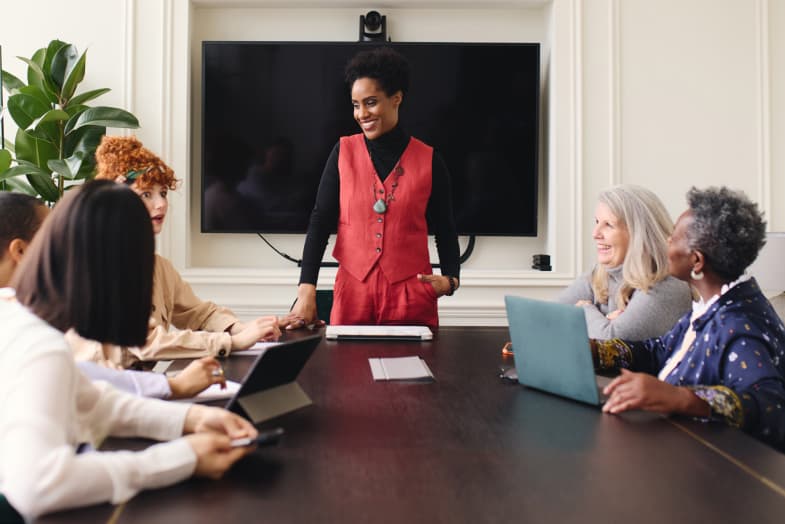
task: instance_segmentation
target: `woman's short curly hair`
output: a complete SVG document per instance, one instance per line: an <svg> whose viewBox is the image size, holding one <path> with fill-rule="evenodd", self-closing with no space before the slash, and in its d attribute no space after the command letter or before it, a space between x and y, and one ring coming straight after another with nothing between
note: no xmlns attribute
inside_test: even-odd
<svg viewBox="0 0 785 524"><path fill-rule="evenodd" d="M690 248L702 252L708 267L726 281L737 280L754 260L765 243L765 221L757 206L744 193L724 187L712 187L702 190L692 187L687 194L687 200L693 219L687 228L687 237Z"/></svg>
<svg viewBox="0 0 785 524"><path fill-rule="evenodd" d="M409 64L405 57L390 47L378 47L359 52L349 61L345 69L345 80L350 88L359 78L370 78L376 80L387 96L391 96L400 91L405 95L409 87Z"/></svg>
<svg viewBox="0 0 785 524"><path fill-rule="evenodd" d="M96 178L114 180L122 176L127 178L129 173L138 172L134 182L138 188L148 188L158 184L173 190L177 187L178 180L175 178L174 171L156 155L144 147L136 137L104 136L96 151L97 173Z"/></svg>

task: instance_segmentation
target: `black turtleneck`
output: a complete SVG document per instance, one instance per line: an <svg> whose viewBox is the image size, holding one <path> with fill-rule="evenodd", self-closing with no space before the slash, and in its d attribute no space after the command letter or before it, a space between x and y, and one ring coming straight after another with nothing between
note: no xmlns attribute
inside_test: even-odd
<svg viewBox="0 0 785 524"><path fill-rule="evenodd" d="M339 141L332 151L324 168L310 221L303 252L300 283L316 284L320 266L330 233L337 226L339 211L340 179L338 169ZM432 165L432 188L426 211L426 219L430 231L434 232L441 268L441 274L459 277L459 249L452 207L450 179L447 168L440 154L434 150ZM375 140L365 140L372 162L381 180L385 180L397 163L409 143L410 136L404 132L400 125Z"/></svg>

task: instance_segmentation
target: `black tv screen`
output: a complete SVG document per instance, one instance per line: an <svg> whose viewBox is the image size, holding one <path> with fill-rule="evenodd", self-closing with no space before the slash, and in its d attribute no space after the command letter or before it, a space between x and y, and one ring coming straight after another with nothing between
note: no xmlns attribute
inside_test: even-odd
<svg viewBox="0 0 785 524"><path fill-rule="evenodd" d="M203 42L202 52L202 233L305 233L323 168L339 137L361 132L353 117L349 88L343 80L344 65L359 50L375 44L362 43L250 42ZM400 125L411 135L438 149L450 171L455 218L459 234L537 236L539 64L540 44L412 43L389 43L408 59L411 69L410 88L400 108Z"/></svg>

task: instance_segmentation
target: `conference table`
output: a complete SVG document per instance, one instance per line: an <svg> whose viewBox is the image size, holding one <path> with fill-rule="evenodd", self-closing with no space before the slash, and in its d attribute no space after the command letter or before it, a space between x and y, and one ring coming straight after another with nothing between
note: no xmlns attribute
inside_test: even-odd
<svg viewBox="0 0 785 524"><path fill-rule="evenodd" d="M442 327L431 341L322 341L297 379L311 398L314 404L261 424L260 428L284 427L286 433L279 446L259 449L234 466L221 480L193 479L168 488L146 491L117 507L107 504L45 516L40 522L187 523L324 523L631 522L782 522L785 517L785 455L735 429L719 424L639 412L611 415L601 414L600 408L549 395L500 378L500 367L512 366L512 358L501 355L501 346L510 337L505 327ZM372 380L368 357L422 356L436 377L433 382ZM241 379L253 358L234 355L224 361L228 378ZM148 441L109 441L109 447L142 448ZM287 337L300 337L307 333L287 333Z"/></svg>

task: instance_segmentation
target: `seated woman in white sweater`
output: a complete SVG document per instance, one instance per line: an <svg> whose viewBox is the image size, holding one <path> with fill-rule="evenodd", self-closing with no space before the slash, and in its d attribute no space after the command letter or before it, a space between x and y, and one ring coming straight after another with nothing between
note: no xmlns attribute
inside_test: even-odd
<svg viewBox="0 0 785 524"><path fill-rule="evenodd" d="M213 370L221 370L219 362L213 357L205 357L194 361L174 377L168 377L163 374L139 371L114 369L86 361L76 363L80 371L93 380L104 380L118 388L138 395L159 398L190 398L214 383L224 383L223 374L214 375ZM22 193L0 192L0 299L14 299L14 290L8 286L30 243L49 212L49 208L40 200Z"/></svg>
<svg viewBox="0 0 785 524"><path fill-rule="evenodd" d="M659 336L669 331L679 318L691 308L692 295L688 284L670 276L667 255L667 240L673 230L673 223L661 200L652 192L642 187L633 185L618 185L601 192L598 198L592 235L596 243L597 263L590 271L581 276L559 296L558 301L582 307L586 317L589 337L595 339L623 338L629 340L643 340Z"/></svg>
<svg viewBox="0 0 785 524"><path fill-rule="evenodd" d="M195 474L218 478L250 449L231 447L231 439L256 436L256 429L245 420L222 409L141 398L117 391L105 383L93 383L78 371L62 332L72 328L85 337L116 344L140 345L145 340L151 307L154 239L148 214L138 197L126 187L110 182L94 181L72 191L59 203L30 246L28 254L11 282L17 293L18 302L0 301L0 316L4 321L0 336L0 364L5 376L0 385L0 493L29 521L42 513L108 501L119 504L143 489L165 486ZM146 437L159 440L176 440L151 446L142 452L75 452L82 442L97 447L107 435Z"/></svg>

